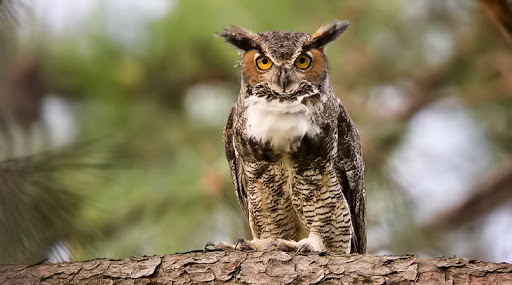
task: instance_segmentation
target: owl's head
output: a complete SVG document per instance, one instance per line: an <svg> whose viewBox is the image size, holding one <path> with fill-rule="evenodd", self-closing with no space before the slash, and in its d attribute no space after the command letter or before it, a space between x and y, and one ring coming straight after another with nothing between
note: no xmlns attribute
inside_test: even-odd
<svg viewBox="0 0 512 285"><path fill-rule="evenodd" d="M312 35L298 32L276 31L256 33L232 26L217 34L242 52L241 68L242 72L242 84L247 86L250 90L255 89L275 95L277 94L283 97L289 97L305 86L317 86L323 83L327 77L327 67L324 49L326 45L334 40L346 30L350 24L346 21L335 21L320 28Z"/></svg>

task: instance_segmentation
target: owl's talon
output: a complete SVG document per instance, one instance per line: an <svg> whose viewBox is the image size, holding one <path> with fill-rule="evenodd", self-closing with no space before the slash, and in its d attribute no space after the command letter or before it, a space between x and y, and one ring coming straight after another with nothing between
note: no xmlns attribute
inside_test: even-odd
<svg viewBox="0 0 512 285"><path fill-rule="evenodd" d="M300 245L296 252L296 254L304 253L309 252L311 252L311 245L310 247L309 243L302 243L304 244Z"/></svg>
<svg viewBox="0 0 512 285"><path fill-rule="evenodd" d="M253 244L249 241L243 238L239 238L241 239L238 239L235 245L235 250L238 249L242 251L252 250L256 250L256 249Z"/></svg>
<svg viewBox="0 0 512 285"><path fill-rule="evenodd" d="M239 238L235 244L235 251L238 247L238 245L246 241L244 240L246 239L240 238Z"/></svg>
<svg viewBox="0 0 512 285"><path fill-rule="evenodd" d="M234 245L229 243L223 242L207 242L204 247L203 250L203 251L207 251L226 250L232 250L234 249Z"/></svg>
<svg viewBox="0 0 512 285"><path fill-rule="evenodd" d="M272 251L272 247L278 247L279 243L277 240L273 240L275 241L272 241L268 244L267 251L270 252Z"/></svg>
<svg viewBox="0 0 512 285"><path fill-rule="evenodd" d="M204 252L212 250L215 250L215 243L213 242L208 242L204 245L203 249L203 253ZM211 249L208 247L212 247L212 249Z"/></svg>

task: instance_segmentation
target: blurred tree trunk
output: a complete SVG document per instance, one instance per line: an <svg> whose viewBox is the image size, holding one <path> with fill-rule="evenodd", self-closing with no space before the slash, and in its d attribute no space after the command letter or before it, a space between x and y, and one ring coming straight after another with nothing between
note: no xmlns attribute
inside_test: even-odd
<svg viewBox="0 0 512 285"><path fill-rule="evenodd" d="M82 262L21 266L9 265L0 267L0 284L73 284L77 283L88 284L155 284L222 283L277 284L330 282L348 284L394 284L398 283L437 284L512 284L512 264L468 260L455 257L449 258L423 259L411 255L401 256L349 255L340 256L334 255L298 255L282 252L256 252L226 251L204 252L197 251L180 254L125 258L120 260L106 259L99 259Z"/></svg>

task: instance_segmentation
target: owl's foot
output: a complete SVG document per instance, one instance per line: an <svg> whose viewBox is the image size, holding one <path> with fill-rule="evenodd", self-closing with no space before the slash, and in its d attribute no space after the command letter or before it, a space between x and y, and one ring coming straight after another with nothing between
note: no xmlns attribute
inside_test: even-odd
<svg viewBox="0 0 512 285"><path fill-rule="evenodd" d="M235 245L225 242L210 242L206 243L203 249L204 251L215 250L240 250L244 251L251 250L256 250L256 248L252 245L251 241L248 241L244 239L238 239Z"/></svg>
<svg viewBox="0 0 512 285"><path fill-rule="evenodd" d="M325 252L323 245L317 238L313 238L309 237L301 240L297 242L292 240L278 239L254 239L249 241L245 239L240 239L234 244L223 242L209 242L204 246L204 251L213 250L231 250L254 251L271 251L276 250L280 251L301 253L316 252L316 253Z"/></svg>
<svg viewBox="0 0 512 285"><path fill-rule="evenodd" d="M299 245L297 249L296 253L303 253L312 252L319 253L327 251L322 241L318 236L314 235L311 235L307 238L301 239L298 243Z"/></svg>
<svg viewBox="0 0 512 285"><path fill-rule="evenodd" d="M278 240L267 238L269 239L254 239L252 240L240 239L234 244L223 242L208 242L204 247L204 251L213 250L231 250L254 251L270 251L274 247L278 250L289 251L293 251L297 248L290 247L286 244L291 242L296 244L296 242L279 239Z"/></svg>
<svg viewBox="0 0 512 285"><path fill-rule="evenodd" d="M229 243L223 242L207 242L204 247L203 250L204 251L223 250L225 250L234 249L234 245Z"/></svg>
<svg viewBox="0 0 512 285"><path fill-rule="evenodd" d="M248 250L256 250L256 248L252 243L251 241L247 241L246 239L240 238L242 239L238 239L236 244L235 245L235 249L238 249L243 251Z"/></svg>
<svg viewBox="0 0 512 285"><path fill-rule="evenodd" d="M315 238L305 238L296 243L296 241L280 239L270 242L268 246L268 252L274 249L277 250L289 252L303 253L314 252L318 253L325 252L325 249L320 241Z"/></svg>
<svg viewBox="0 0 512 285"><path fill-rule="evenodd" d="M268 245L267 250L270 251L275 250L289 252L296 252L300 246L297 242L289 240L279 239L271 241Z"/></svg>

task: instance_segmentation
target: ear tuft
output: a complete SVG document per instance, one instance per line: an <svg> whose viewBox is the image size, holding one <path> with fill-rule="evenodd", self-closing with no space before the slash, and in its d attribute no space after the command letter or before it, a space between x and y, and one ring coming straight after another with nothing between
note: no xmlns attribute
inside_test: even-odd
<svg viewBox="0 0 512 285"><path fill-rule="evenodd" d="M308 48L321 48L325 46L339 37L343 32L347 30L350 25L349 21L334 21L329 24L318 29L311 37L311 39L308 44L307 43Z"/></svg>
<svg viewBox="0 0 512 285"><path fill-rule="evenodd" d="M260 49L259 45L255 42L256 34L250 31L242 29L242 28L234 26L229 26L231 27L227 28L222 32L218 32L214 35L225 38L225 41L229 43L239 49L246 51L254 49Z"/></svg>

